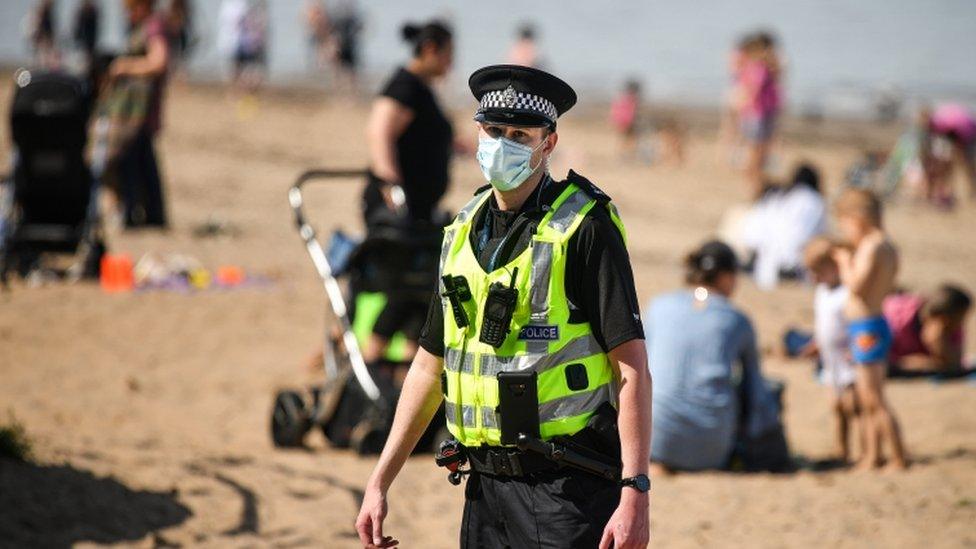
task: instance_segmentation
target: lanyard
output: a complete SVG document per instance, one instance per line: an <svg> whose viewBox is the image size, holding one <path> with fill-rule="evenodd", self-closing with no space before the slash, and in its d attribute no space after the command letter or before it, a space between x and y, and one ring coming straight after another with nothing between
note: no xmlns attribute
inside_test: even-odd
<svg viewBox="0 0 976 549"><path fill-rule="evenodd" d="M481 251L485 250L488 244L490 237L492 222L490 209L485 215L484 222L479 235L478 249L479 255ZM490 257L486 269L489 273L495 270L499 254L507 245L512 234L509 230ZM545 173L536 194L536 202L538 207L543 192L550 181L549 175ZM490 202L487 207L491 209Z"/></svg>

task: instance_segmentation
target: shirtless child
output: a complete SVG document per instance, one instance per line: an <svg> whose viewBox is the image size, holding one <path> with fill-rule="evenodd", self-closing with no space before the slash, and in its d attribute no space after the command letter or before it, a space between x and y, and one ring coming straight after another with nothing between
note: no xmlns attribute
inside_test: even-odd
<svg viewBox="0 0 976 549"><path fill-rule="evenodd" d="M882 314L882 300L893 288L898 266L898 253L882 228L881 204L877 197L868 190L848 188L842 193L835 203L835 211L838 227L853 247L853 251L839 246L833 254L839 268L841 280L850 292L844 311L848 321L848 333L852 358L857 368L855 385L865 437L865 449L857 469L871 469L880 466L880 448L887 442L891 448L891 456L887 463L889 469L902 469L906 467L906 458L897 421L884 397L883 389L886 373L886 361L892 341L892 334Z"/></svg>

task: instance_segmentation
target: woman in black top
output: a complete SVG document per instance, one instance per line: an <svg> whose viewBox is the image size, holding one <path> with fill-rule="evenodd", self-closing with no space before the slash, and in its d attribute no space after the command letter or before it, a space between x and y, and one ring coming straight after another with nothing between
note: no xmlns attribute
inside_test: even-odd
<svg viewBox="0 0 976 549"><path fill-rule="evenodd" d="M409 218L416 220L430 220L433 209L446 191L449 179L448 166L452 150L453 132L451 125L439 106L430 84L449 71L453 58L453 44L450 30L442 23L433 21L421 26L408 24L403 27L403 37L413 45L413 57L407 65L397 69L373 104L367 130L367 138L370 157L370 175L364 198L364 211L367 224L381 208L395 211L405 208ZM400 203L401 190L405 203Z"/></svg>
<svg viewBox="0 0 976 549"><path fill-rule="evenodd" d="M446 25L437 21L432 21L420 26L408 24L403 27L403 36L413 47L413 57L406 66L397 69L373 104L367 130L367 139L370 156L370 174L363 198L363 210L367 226L385 224L392 221L401 226L429 223L437 204L446 192L449 181L449 164L453 146L453 132L451 124L440 108L431 86L433 82L446 74L453 61L453 45L451 32ZM387 303L374 324L371 337L364 347L364 357L369 363L381 359L392 336L400 330L408 340L408 355L412 356L425 319L426 299L398 294L387 295Z"/></svg>

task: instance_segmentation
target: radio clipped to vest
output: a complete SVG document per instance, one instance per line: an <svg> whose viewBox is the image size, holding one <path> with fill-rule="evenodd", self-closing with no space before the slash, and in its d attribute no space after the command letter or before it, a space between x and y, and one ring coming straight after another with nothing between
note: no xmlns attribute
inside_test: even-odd
<svg viewBox="0 0 976 549"><path fill-rule="evenodd" d="M512 274L510 285L506 287L498 282L493 283L489 288L482 315L482 323L479 338L481 342L496 348L502 346L509 332L512 319L518 300L518 290L514 288L519 268L515 268Z"/></svg>
<svg viewBox="0 0 976 549"><path fill-rule="evenodd" d="M472 296L466 278L461 276L442 275L442 281L446 290L442 295L448 298L451 306L457 328L466 328L469 324L469 319L462 303L471 300Z"/></svg>

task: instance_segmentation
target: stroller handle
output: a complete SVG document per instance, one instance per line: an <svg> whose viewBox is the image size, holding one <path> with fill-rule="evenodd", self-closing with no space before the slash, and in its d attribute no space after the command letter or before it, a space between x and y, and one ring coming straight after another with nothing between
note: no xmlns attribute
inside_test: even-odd
<svg viewBox="0 0 976 549"><path fill-rule="evenodd" d="M302 231L302 227L307 225L304 210L302 190L305 184L314 181L324 182L326 180L347 179L352 179L365 176L368 172L366 169L311 169L300 174L292 186L289 191L289 202L293 210L297 227Z"/></svg>
<svg viewBox="0 0 976 549"><path fill-rule="evenodd" d="M343 333L342 339L348 355L353 375L369 399L375 403L381 403L381 393L364 360L356 337L352 330L347 306L332 266L329 262L327 255L317 238L314 229L307 221L304 211L302 188L305 184L313 180L346 179L361 177L366 174L366 170L337 170L313 169L302 173L288 191L289 202L293 210L298 231L305 244L308 253L321 279L331 307ZM327 362L327 373L338 374L329 368Z"/></svg>

